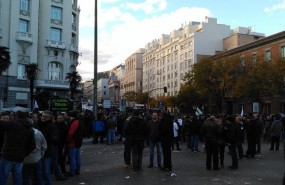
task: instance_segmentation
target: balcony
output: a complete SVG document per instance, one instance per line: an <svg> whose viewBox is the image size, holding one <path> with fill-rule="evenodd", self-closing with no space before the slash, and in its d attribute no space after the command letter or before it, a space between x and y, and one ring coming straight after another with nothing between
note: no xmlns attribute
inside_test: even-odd
<svg viewBox="0 0 285 185"><path fill-rule="evenodd" d="M72 24L72 30L76 31L77 30L76 25Z"/></svg>
<svg viewBox="0 0 285 185"><path fill-rule="evenodd" d="M69 89L69 83L68 81L58 80L36 80L36 87L41 88L57 89Z"/></svg>
<svg viewBox="0 0 285 185"><path fill-rule="evenodd" d="M63 0L52 0L52 2L57 3L63 4Z"/></svg>
<svg viewBox="0 0 285 185"><path fill-rule="evenodd" d="M33 42L32 38L32 34L25 32L17 32L17 35L16 40L18 41L22 41L32 43Z"/></svg>
<svg viewBox="0 0 285 185"><path fill-rule="evenodd" d="M57 48L60 49L66 49L65 43L60 41L47 40L47 47Z"/></svg>
<svg viewBox="0 0 285 185"><path fill-rule="evenodd" d="M76 46L72 44L70 44L70 51L78 53L78 46Z"/></svg>
<svg viewBox="0 0 285 185"><path fill-rule="evenodd" d="M62 20L55 19L51 19L51 23L57 25L62 25Z"/></svg>

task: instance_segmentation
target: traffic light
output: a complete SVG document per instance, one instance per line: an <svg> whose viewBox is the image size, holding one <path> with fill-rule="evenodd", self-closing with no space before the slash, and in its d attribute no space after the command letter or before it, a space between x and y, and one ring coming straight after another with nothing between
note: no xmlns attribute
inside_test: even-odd
<svg viewBox="0 0 285 185"><path fill-rule="evenodd" d="M167 87L162 88L164 89L164 93L167 93Z"/></svg>

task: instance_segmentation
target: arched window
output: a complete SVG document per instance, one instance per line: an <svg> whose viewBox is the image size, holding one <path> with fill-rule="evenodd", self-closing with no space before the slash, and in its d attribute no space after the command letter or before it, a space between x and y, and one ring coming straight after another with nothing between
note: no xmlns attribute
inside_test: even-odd
<svg viewBox="0 0 285 185"><path fill-rule="evenodd" d="M62 80L63 68L62 64L61 64L58 62L50 62L48 65L48 79L51 80Z"/></svg>

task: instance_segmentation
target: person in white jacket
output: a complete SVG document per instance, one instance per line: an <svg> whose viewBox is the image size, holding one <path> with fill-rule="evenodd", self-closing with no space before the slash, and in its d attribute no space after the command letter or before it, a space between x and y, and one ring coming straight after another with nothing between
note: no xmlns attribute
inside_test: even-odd
<svg viewBox="0 0 285 185"><path fill-rule="evenodd" d="M176 119L173 123L173 127L174 141L176 145L176 150L181 150L179 146L179 133L178 135L179 128L177 122L177 121ZM172 146L173 151L174 150L174 146Z"/></svg>
<svg viewBox="0 0 285 185"><path fill-rule="evenodd" d="M38 130L34 128L33 127L35 140L36 144L36 148L24 159L23 166L23 171L22 169L23 174L23 185L29 185L31 180L36 184L43 184L42 166L41 159L43 156L47 148L47 143L45 138L42 133Z"/></svg>

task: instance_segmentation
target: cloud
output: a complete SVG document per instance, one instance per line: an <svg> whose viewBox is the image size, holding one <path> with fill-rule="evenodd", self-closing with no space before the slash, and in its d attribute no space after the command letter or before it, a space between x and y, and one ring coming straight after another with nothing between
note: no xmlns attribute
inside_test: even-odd
<svg viewBox="0 0 285 185"><path fill-rule="evenodd" d="M159 37L163 34L168 34L175 29L178 29L187 22L192 21L203 21L206 16L211 16L211 12L205 8L195 8L184 7L176 10L170 13L157 14L139 19L131 11L127 11L123 4L119 5L116 2L116 6L110 7L111 1L105 1L104 2L109 4L108 8L101 6L98 13L98 72L110 70L114 67L125 62L125 60L139 48L144 48L147 43ZM78 67L78 71L83 73L82 75L83 79L89 79L93 78L94 50L94 21L92 21L92 15L94 18L94 12L89 12L85 13L85 11L92 11L91 5L85 0L80 0L81 11L80 16L80 30L79 51L83 56L79 58L80 64ZM165 0L147 0L144 4L148 3L154 6L160 6L162 11L165 7L164 7Z"/></svg>
<svg viewBox="0 0 285 185"><path fill-rule="evenodd" d="M270 13L268 12L273 12L273 11L285 9L285 1L282 2L278 4L276 4L270 7L266 7L264 10L264 11Z"/></svg>
<svg viewBox="0 0 285 185"><path fill-rule="evenodd" d="M145 2L141 3L128 3L127 2L126 7L131 9L135 11L142 10L147 14L154 13L152 12L162 11L166 9L167 5L167 4L166 0L146 0Z"/></svg>

